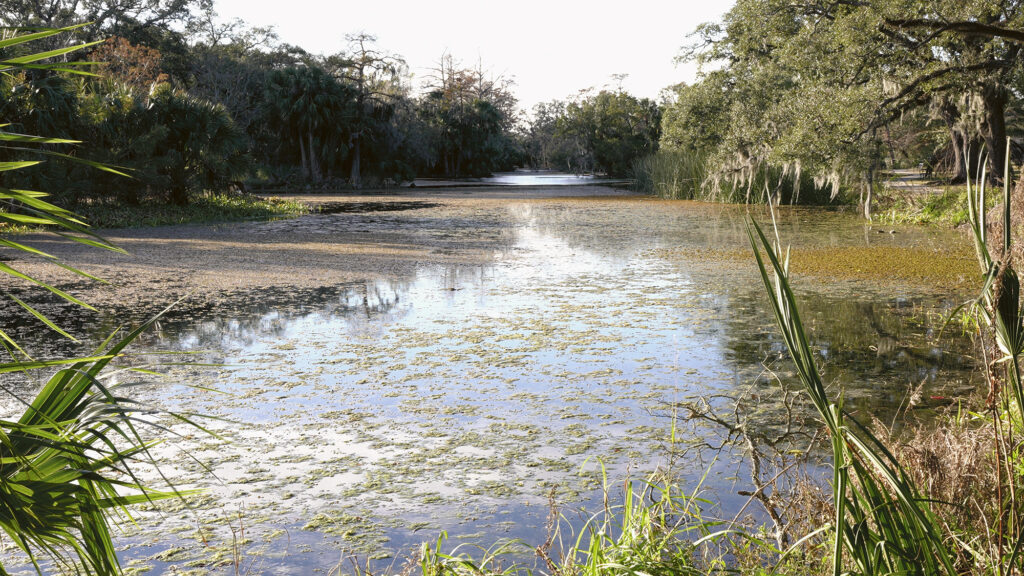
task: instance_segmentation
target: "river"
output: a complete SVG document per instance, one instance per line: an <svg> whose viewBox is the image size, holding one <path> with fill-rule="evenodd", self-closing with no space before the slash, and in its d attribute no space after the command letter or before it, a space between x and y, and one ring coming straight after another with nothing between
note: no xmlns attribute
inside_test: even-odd
<svg viewBox="0 0 1024 576"><path fill-rule="evenodd" d="M202 413L221 439L166 421L182 435L155 450L163 472L181 488L202 488L186 507L174 499L145 508L118 538L126 565L162 573L172 568L227 574L238 557L254 573L307 574L315 568L327 572L346 558L405 558L420 541L434 541L445 530L452 546L467 541L486 546L510 536L536 545L543 541L551 496L568 518L598 502L603 472L614 485L665 464L672 425L674 404L712 395L763 394L793 382L749 248L746 209L606 194L589 198L585 187L562 199L559 191L496 193L490 198L466 200L466 191L426 191L368 198L312 198L329 209L294 220L222 228L241 238L269 238L260 248L272 256L274 242L289 243L289 233L322 234L329 249L332 230L356 243L362 235L433 255L404 262L393 271L326 285L234 291L211 306L171 311L145 341L145 350L187 352L183 365L164 366L165 378L147 389L146 398L173 410ZM975 290L971 249L958 233L933 229L867 225L854 214L808 209L782 209L778 234L794 251L794 282L826 379L858 415L890 420L916 388L927 398L957 398L972 388L971 342L954 328L939 334L946 315ZM736 507L743 479L734 465L717 465L707 484L726 512ZM675 462L678 474L695 482L705 471L694 457ZM763 224L767 217L760 207L751 211ZM398 256L380 256L383 269Z"/></svg>

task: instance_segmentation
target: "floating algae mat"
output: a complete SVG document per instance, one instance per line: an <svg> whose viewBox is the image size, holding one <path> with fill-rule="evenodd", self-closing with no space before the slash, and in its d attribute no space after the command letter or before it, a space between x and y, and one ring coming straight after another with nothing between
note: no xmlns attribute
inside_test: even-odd
<svg viewBox="0 0 1024 576"><path fill-rule="evenodd" d="M408 277L379 279L264 299L257 292L191 318L169 316L147 347L196 353L170 369L166 381L190 384L192 388L155 384L146 392L171 409L206 414L219 438L169 422L182 435L156 448L163 471L180 488L203 488L198 495L145 507L118 537L125 563L134 572L229 573L237 560L252 573L326 573L350 557L376 559L379 568L446 531L452 541L488 545L510 536L541 544L551 495L567 511L594 504L603 467L612 483L663 464L673 421L666 406L702 395L735 393L766 382L765 364L787 383L792 379L748 249L744 212L735 208L648 199L499 200L461 206L458 200L431 199L419 210L337 211L330 215L388 232L444 209L443 216L466 212L451 233L470 246L476 235L494 237L494 221L508 228L486 263L424 264ZM808 254L795 278L805 317L828 382L844 387L847 405L859 413L887 416L919 385L931 396L956 396L971 387L970 342L952 329L938 337L946 315L970 295L972 277L962 261L966 244L955 234L926 229L871 230L853 215L798 210L781 213L780 235ZM715 475L708 482L725 496L735 492L734 479ZM902 261L912 272L900 275L886 269ZM679 471L697 478L701 469Z"/></svg>

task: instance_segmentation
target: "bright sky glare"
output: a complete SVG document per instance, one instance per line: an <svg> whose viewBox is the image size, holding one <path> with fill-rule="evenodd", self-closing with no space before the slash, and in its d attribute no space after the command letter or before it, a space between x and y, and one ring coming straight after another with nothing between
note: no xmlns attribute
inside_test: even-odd
<svg viewBox="0 0 1024 576"><path fill-rule="evenodd" d="M697 71L693 65L672 63L680 47L690 41L687 37L701 22L718 20L731 6L734 0L628 0L611 3L607 0L520 0L509 2L489 2L485 0L376 0L348 1L296 0L215 0L215 8L222 19L241 18L251 25L274 25L282 41L299 46L313 53L330 54L345 50L345 34L364 32L376 35L380 47L405 58L417 88L446 51L463 64L475 67L478 59L491 74L514 78L521 108L529 110L537 102L567 98L588 87L617 86L611 75L628 74L621 86L635 95L656 98L663 87L682 81L692 81Z"/></svg>

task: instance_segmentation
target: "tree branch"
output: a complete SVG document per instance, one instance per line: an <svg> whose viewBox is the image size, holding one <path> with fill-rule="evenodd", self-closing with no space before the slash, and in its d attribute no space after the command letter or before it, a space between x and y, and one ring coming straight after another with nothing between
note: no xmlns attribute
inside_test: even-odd
<svg viewBox="0 0 1024 576"><path fill-rule="evenodd" d="M886 18L885 23L893 27L930 30L938 33L953 32L966 36L990 38L1001 38L1012 42L1024 44L1024 30L1007 28L996 24L989 24L973 21L944 22L927 19L894 19Z"/></svg>
<svg viewBox="0 0 1024 576"><path fill-rule="evenodd" d="M1010 63L1000 60L986 61L966 66L948 66L923 75L916 78L902 89L895 95L885 99L879 106L880 109L887 107L907 96L923 84L946 75L958 72L967 72L989 70L995 70L1009 67Z"/></svg>

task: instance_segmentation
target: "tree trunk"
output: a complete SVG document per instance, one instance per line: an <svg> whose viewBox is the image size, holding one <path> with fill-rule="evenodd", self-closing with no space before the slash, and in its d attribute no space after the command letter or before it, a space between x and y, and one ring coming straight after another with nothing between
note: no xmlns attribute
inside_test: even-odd
<svg viewBox="0 0 1024 576"><path fill-rule="evenodd" d="M184 185L178 184L173 184L169 193L169 199L172 204L179 206L184 206L188 204L188 192Z"/></svg>
<svg viewBox="0 0 1024 576"><path fill-rule="evenodd" d="M954 127L950 127L950 136L954 157L951 176L953 183L961 183L967 181L967 173L965 153L967 142L962 132L958 129Z"/></svg>
<svg viewBox="0 0 1024 576"><path fill-rule="evenodd" d="M351 185L355 188L360 188L360 139L358 134L353 136L353 153L351 171L350 175Z"/></svg>
<svg viewBox="0 0 1024 576"><path fill-rule="evenodd" d="M320 183L321 179L321 173L318 161L317 154L314 144L312 131L307 132L309 153L309 163L311 178L314 183Z"/></svg>
<svg viewBox="0 0 1024 576"><path fill-rule="evenodd" d="M1006 149L1007 144L1006 138L1005 110L1007 103L1007 96L1005 91L995 86L986 86L982 93L985 111L985 125L983 131L983 136L989 157L990 179L993 183L1001 184L1004 176Z"/></svg>
<svg viewBox="0 0 1024 576"><path fill-rule="evenodd" d="M800 188L801 180L801 169L798 163L797 166L794 170L794 176L793 195L790 204L795 205L799 203Z"/></svg>
<svg viewBox="0 0 1024 576"><path fill-rule="evenodd" d="M308 179L311 179L309 168L305 139L300 135L298 139L300 147L302 170L303 175Z"/></svg>
<svg viewBox="0 0 1024 576"><path fill-rule="evenodd" d="M953 162L950 176L953 183L960 183L966 181L967 177L966 163L964 155L967 143L963 131L958 125L960 114L956 106L945 97L936 105L936 111L948 130Z"/></svg>
<svg viewBox="0 0 1024 576"><path fill-rule="evenodd" d="M896 167L896 161L895 154L888 122L886 122L884 128L885 126L886 140L889 154L890 162L889 169L893 171Z"/></svg>
<svg viewBox="0 0 1024 576"><path fill-rule="evenodd" d="M863 216L869 221L871 221L871 209L874 174L874 168L869 168L866 174L866 189L863 202Z"/></svg>

